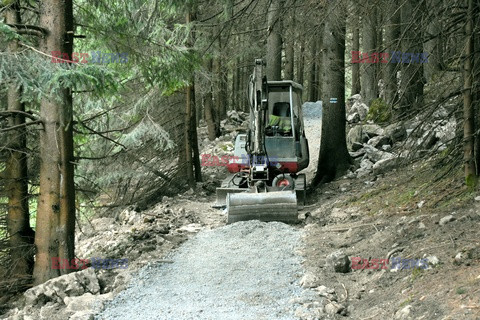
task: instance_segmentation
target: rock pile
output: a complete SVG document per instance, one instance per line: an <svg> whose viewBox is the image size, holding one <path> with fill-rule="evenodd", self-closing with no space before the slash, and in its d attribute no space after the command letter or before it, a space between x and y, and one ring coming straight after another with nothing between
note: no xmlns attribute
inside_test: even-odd
<svg viewBox="0 0 480 320"><path fill-rule="evenodd" d="M362 101L361 96L357 94L351 97L347 105L347 120L350 126L347 136L347 146L352 157L355 161L355 169L349 173L347 177L363 177L372 173L376 175L389 171L396 167L398 163L408 158L414 158L424 155L428 152L445 150L448 142L455 138L455 132L457 124L454 117L450 117L445 109L441 108L434 112L429 121L425 121L418 116L409 121L393 123L385 127L370 123L366 123L366 117L368 113L368 107Z"/></svg>

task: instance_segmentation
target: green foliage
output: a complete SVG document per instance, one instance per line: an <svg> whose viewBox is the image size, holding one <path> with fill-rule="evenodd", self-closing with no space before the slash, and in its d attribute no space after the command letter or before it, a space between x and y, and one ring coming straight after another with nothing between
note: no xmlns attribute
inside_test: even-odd
<svg viewBox="0 0 480 320"><path fill-rule="evenodd" d="M472 173L465 178L466 182L466 185L470 191L474 191L478 183L478 177Z"/></svg>
<svg viewBox="0 0 480 320"><path fill-rule="evenodd" d="M415 267L417 268L413 268L412 273L411 282L414 282L415 280L423 275L423 271L425 271L421 268Z"/></svg>
<svg viewBox="0 0 480 320"><path fill-rule="evenodd" d="M375 122L376 123L384 123L389 122L392 116L392 112L391 109L387 106L386 102L381 98L376 98L378 99L373 100L371 104L367 115L366 120L371 120Z"/></svg>
<svg viewBox="0 0 480 320"><path fill-rule="evenodd" d="M6 54L0 61L0 82L9 83L14 83L18 88L22 87L22 101L30 103L38 102L45 98L50 98L61 99L61 90L66 89L70 89L80 91L92 91L98 94L112 93L116 92L118 85L115 72L107 67L101 65L81 64L52 63L50 59L36 53L28 52L20 52L22 53Z"/></svg>
<svg viewBox="0 0 480 320"><path fill-rule="evenodd" d="M463 288L460 287L456 289L456 293L460 295L466 293L466 290Z"/></svg>
<svg viewBox="0 0 480 320"><path fill-rule="evenodd" d="M19 40L23 42L26 42L25 38L20 35L13 29L4 23L2 22L0 22L0 34L6 41Z"/></svg>

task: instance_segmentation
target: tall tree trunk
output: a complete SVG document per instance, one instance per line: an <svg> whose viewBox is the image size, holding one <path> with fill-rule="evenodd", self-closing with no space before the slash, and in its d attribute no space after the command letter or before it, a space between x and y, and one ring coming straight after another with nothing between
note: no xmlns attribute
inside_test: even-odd
<svg viewBox="0 0 480 320"><path fill-rule="evenodd" d="M195 124L195 116L194 118L196 108L194 76L192 74L191 85L189 86L190 90L186 98L190 100L190 106L192 113L189 138L190 140L190 144L192 148L193 156L193 164L195 171L195 182L202 182L201 169L199 149L198 143L198 139L197 128Z"/></svg>
<svg viewBox="0 0 480 320"><path fill-rule="evenodd" d="M477 171L477 177L480 177L480 52L480 3L475 1L474 16L474 29L473 33L474 37L474 52L477 52L473 56L474 60L473 79L473 99L474 110L476 117L476 125L475 130L476 134L475 139L475 155Z"/></svg>
<svg viewBox="0 0 480 320"><path fill-rule="evenodd" d="M359 26L360 24L358 12L356 9L357 5L355 3L355 8L352 17L352 28L353 32L352 51L356 52L360 52L360 30ZM361 89L360 82L360 63L352 63L352 86L351 95L359 94Z"/></svg>
<svg viewBox="0 0 480 320"><path fill-rule="evenodd" d="M219 39L220 48L220 52L218 56L214 60L214 79L215 97L214 95L216 111L217 116L216 119L218 127L220 127L220 121L226 118L227 112L227 98L226 87L225 70L222 59L221 54L222 47Z"/></svg>
<svg viewBox="0 0 480 320"><path fill-rule="evenodd" d="M67 269L52 269L51 264L53 256L70 261L74 257L75 197L73 168L72 101L70 90L65 89L55 98L42 100L40 113L45 128L40 132L40 155L41 159L40 174L40 194L38 202L35 241L37 251L34 269L34 283L38 284L56 276L72 271ZM41 44L42 50L48 54L52 51L64 52L71 56L73 45L73 13L71 0L46 0L41 3L40 25L50 31Z"/></svg>
<svg viewBox="0 0 480 320"><path fill-rule="evenodd" d="M299 53L297 56L297 72L296 79L299 84L303 85L304 80L304 76L305 54L305 38L303 34L303 33L299 35Z"/></svg>
<svg viewBox="0 0 480 320"><path fill-rule="evenodd" d="M317 50L315 60L316 67L315 78L314 84L315 86L316 99L313 101L317 101L322 99L322 89L323 77L322 52L324 48L323 45L323 35L324 25L323 23L319 26L319 30L317 40Z"/></svg>
<svg viewBox="0 0 480 320"><path fill-rule="evenodd" d="M424 44L425 52L429 53L428 63L424 64L424 72L427 83L428 82L432 81L432 77L442 69L443 53L442 41L443 43L441 16L438 12L443 9L443 0L426 0L427 11L432 17L428 22L426 36L427 40Z"/></svg>
<svg viewBox="0 0 480 320"><path fill-rule="evenodd" d="M8 143L8 147L11 151L6 161L6 165L5 188L8 200L7 228L9 236L10 255L12 263L12 275L21 277L32 274L33 268L33 247L34 233L30 226L29 219L28 192L27 154L26 141L26 128L21 126L25 124L25 116L20 112L25 112L24 104L20 102L21 98L21 91L11 84L8 90L7 99L8 111L13 112L9 122L9 126L18 126L18 128L13 130L9 133ZM10 24L20 24L21 22L18 2L13 4L6 12L6 22ZM18 50L18 44L15 40L8 44L8 51L13 54Z"/></svg>
<svg viewBox="0 0 480 320"><path fill-rule="evenodd" d="M389 56L394 51L399 51L400 49L400 10L396 4L396 0L387 0L386 5L386 11L385 42L385 46L388 50ZM389 61L386 65L384 74L385 92L385 99L388 106L392 107L398 102L397 87L397 72L399 69L400 64L393 63ZM385 60L382 56L379 60L383 61Z"/></svg>
<svg viewBox="0 0 480 320"><path fill-rule="evenodd" d="M362 26L363 40L362 45L364 53L368 53L369 57L378 50L377 45L377 7L369 3L370 8L364 8L364 14L362 17ZM362 95L363 99L369 107L372 101L378 97L378 89L377 84L378 80L376 72L377 70L377 63L362 63L362 69L363 67L361 82Z"/></svg>
<svg viewBox="0 0 480 320"><path fill-rule="evenodd" d="M195 119L196 115L194 73L191 69L192 73L189 84L186 88L186 102L185 125L185 148L186 154L187 176L188 183L191 188L195 187L197 181L201 181L201 173L200 160L197 135L196 123ZM194 9L190 7L186 15L186 23L189 24L196 20L196 13ZM188 47L192 51L195 43L194 28L192 28L188 41Z"/></svg>
<svg viewBox="0 0 480 320"><path fill-rule="evenodd" d="M266 75L268 80L271 81L281 80L281 70L282 62L281 58L282 50L282 27L281 16L283 8L283 0L274 0L276 1L271 1L268 14L268 27L266 62Z"/></svg>
<svg viewBox="0 0 480 320"><path fill-rule="evenodd" d="M423 64L408 57L408 55L404 58L403 53L410 53L419 54L423 52L422 27L418 22L421 18L423 11L422 3L415 0L406 0L401 9L401 22L403 27L402 48L402 52L401 70L402 68L400 107L398 116L401 117L411 114L414 110L418 110L423 104L423 88L424 84L423 73Z"/></svg>
<svg viewBox="0 0 480 320"><path fill-rule="evenodd" d="M288 11L288 25L284 28L285 32L284 37L285 41L285 63L284 78L288 80L294 80L294 65L295 57L294 59L295 51L294 49L295 45L295 31L296 26L295 21L295 15L294 0L291 7Z"/></svg>
<svg viewBox="0 0 480 320"><path fill-rule="evenodd" d="M206 93L204 97L204 102L205 118L207 125L208 136L209 140L213 141L216 137L220 136L220 131L215 121L215 117L216 117L213 106L213 87L211 82L208 87L209 89ZM209 75L212 75L213 63L212 58L208 58L206 62L206 68Z"/></svg>
<svg viewBox="0 0 480 320"><path fill-rule="evenodd" d="M324 82L322 91L323 95L322 99L323 103L321 137L319 156L316 174L313 180L313 185L330 181L344 174L349 167L351 162L350 156L347 150L345 128L346 121L345 116L345 23L344 6L334 1L328 1L326 12L330 12L326 18L323 41L324 45L323 58L323 78L330 80Z"/></svg>
<svg viewBox="0 0 480 320"><path fill-rule="evenodd" d="M467 186L473 187L477 182L477 172L475 164L474 149L475 144L474 131L475 126L474 123L475 116L472 101L472 90L473 78L472 80L473 66L473 15L474 9L473 0L466 0L468 5L467 14L467 18L465 26L466 43L465 47L464 74L463 103L464 107L464 155L465 177Z"/></svg>
<svg viewBox="0 0 480 320"><path fill-rule="evenodd" d="M310 54L311 60L309 77L308 98L309 101L316 101L317 95L317 87L316 83L317 75L316 77L317 71L317 44L318 40L315 36L311 41L310 50L311 48Z"/></svg>

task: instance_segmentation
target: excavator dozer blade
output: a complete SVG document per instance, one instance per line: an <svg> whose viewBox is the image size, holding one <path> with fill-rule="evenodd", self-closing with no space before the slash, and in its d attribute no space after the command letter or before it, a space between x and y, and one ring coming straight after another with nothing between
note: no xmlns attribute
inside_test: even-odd
<svg viewBox="0 0 480 320"><path fill-rule="evenodd" d="M247 192L239 193L229 193L226 198L228 218L227 223L232 223L240 221L252 220L269 221L277 221L289 223L294 223L298 222L298 214L296 193L293 191L271 191L273 192L259 193L251 193Z"/></svg>

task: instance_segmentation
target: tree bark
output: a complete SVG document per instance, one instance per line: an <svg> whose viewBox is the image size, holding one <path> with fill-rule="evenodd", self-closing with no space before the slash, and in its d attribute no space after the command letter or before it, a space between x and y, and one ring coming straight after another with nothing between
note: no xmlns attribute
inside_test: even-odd
<svg viewBox="0 0 480 320"><path fill-rule="evenodd" d="M423 52L422 31L422 27L419 23L423 10L421 3L416 0L406 0L401 9L401 22L403 27L402 48L402 57L401 66L402 74L400 88L401 95L400 98L400 108L397 115L399 117L407 116L420 108L423 104L423 88L424 84L423 73L423 63L404 61L404 57L403 53L412 53L419 54ZM407 55L407 60L409 59Z"/></svg>
<svg viewBox="0 0 480 320"><path fill-rule="evenodd" d="M326 18L323 41L324 42L323 61L323 78L330 80L324 82L322 91L323 95L322 99L323 103L321 137L319 156L316 174L312 182L314 186L321 183L330 181L344 174L351 164L351 159L347 150L345 128L345 42L345 17L344 12L345 8L337 2L329 0L326 11L330 13Z"/></svg>
<svg viewBox="0 0 480 320"><path fill-rule="evenodd" d="M395 4L397 0L387 0L386 11L385 42L385 46L388 50L387 51L391 56L391 52L401 50L399 42L401 33L400 32L400 9ZM386 65L384 76L385 88L385 99L388 106L393 107L398 101L397 88L397 74L400 64L392 63L390 60Z"/></svg>
<svg viewBox="0 0 480 320"><path fill-rule="evenodd" d="M226 88L225 69L223 65L221 54L222 49L221 45L221 41L219 38L219 43L220 51L218 56L214 60L214 70L215 76L214 74L215 93L214 100L215 98L216 116L217 125L220 129L220 121L226 118L227 112L227 97Z"/></svg>
<svg viewBox="0 0 480 320"><path fill-rule="evenodd" d="M294 58L295 52L294 48L295 46L295 11L294 7L289 9L287 14L288 18L288 26L284 27L285 33L284 37L285 41L285 63L284 78L288 80L294 80L294 66L295 56Z"/></svg>
<svg viewBox="0 0 480 320"><path fill-rule="evenodd" d="M478 1L473 5L475 5L474 12L474 28L473 32L474 40L474 46L473 51L477 53L473 55L474 60L473 63L473 98L474 111L476 116L475 139L475 154L477 173L477 177L480 177L480 54L478 53L480 50L480 4Z"/></svg>
<svg viewBox="0 0 480 320"><path fill-rule="evenodd" d="M215 121L215 117L216 117L213 106L213 87L211 82L208 87L209 89L206 93L204 97L204 102L205 118L207 125L208 137L212 142L215 138L220 136L220 131ZM212 75L213 61L210 57L206 62L206 68L209 75Z"/></svg>
<svg viewBox="0 0 480 320"><path fill-rule="evenodd" d="M185 146L186 154L187 176L187 180L190 187L194 188L197 181L201 181L201 172L196 125L196 114L194 74L193 69L189 84L186 88L186 101L185 124ZM194 8L189 8L186 17L186 23L189 24L196 20L196 14ZM192 30L189 36L188 43L189 50L193 50L195 41L194 30L192 26Z"/></svg>
<svg viewBox="0 0 480 320"><path fill-rule="evenodd" d="M296 79L299 84L303 85L304 80L304 76L305 54L305 39L302 33L299 36L299 53L297 56L297 72Z"/></svg>
<svg viewBox="0 0 480 320"><path fill-rule="evenodd" d="M49 279L73 271L68 269L53 269L50 264L53 257L70 260L74 258L75 199L73 156L73 141L72 128L73 124L71 91L65 88L60 94L53 98L46 98L42 100L40 113L45 128L40 132L40 155L41 159L40 174L40 193L38 202L35 241L37 251L34 269L34 284L40 284ZM46 0L41 3L40 25L50 31L41 44L43 51L48 54L52 51L64 52L71 56L73 45L73 13L71 0Z"/></svg>
<svg viewBox="0 0 480 320"><path fill-rule="evenodd" d="M432 19L428 23L426 30L426 36L427 40L424 44L425 52L429 53L428 63L424 64L424 72L427 83L432 81L432 77L442 69L443 59L443 49L442 45L443 39L441 17L439 11L443 9L443 0L427 0L426 3L428 13L432 14Z"/></svg>
<svg viewBox="0 0 480 320"><path fill-rule="evenodd" d="M323 45L323 34L324 24L322 23L319 27L319 35L317 38L317 46L315 61L316 66L315 79L314 83L315 89L316 97L315 101L318 101L322 99L322 90L323 76L322 53L324 48Z"/></svg>
<svg viewBox="0 0 480 320"><path fill-rule="evenodd" d="M317 37L314 37L311 42L310 51L311 62L310 66L308 94L308 100L311 101L315 102L317 98L317 87L316 83L317 75L316 77L317 71L317 41L318 41Z"/></svg>
<svg viewBox="0 0 480 320"><path fill-rule="evenodd" d="M369 57L378 50L377 45L377 7L370 4L371 8L364 8L364 15L362 15L362 26L363 40L362 45L364 53L368 53ZM362 95L363 99L369 107L372 101L378 97L378 89L377 84L378 80L376 72L377 70L377 63L362 63L362 69L363 67L361 82Z"/></svg>
<svg viewBox="0 0 480 320"><path fill-rule="evenodd" d="M281 57L282 51L282 30L281 15L283 8L283 0L275 0L271 2L268 14L268 27L266 62L266 75L268 80L271 81L281 80L281 73L282 61Z"/></svg>
<svg viewBox="0 0 480 320"><path fill-rule="evenodd" d="M475 117L472 99L472 89L473 81L472 77L473 69L473 15L474 9L473 0L467 0L468 5L467 14L467 18L465 26L465 32L466 40L465 49L464 72L463 105L464 103L464 132L463 136L464 146L464 161L465 177L467 186L472 187L476 185L477 181L477 172L475 164L474 149L475 149L474 128L475 128L474 121Z"/></svg>
<svg viewBox="0 0 480 320"><path fill-rule="evenodd" d="M33 249L34 231L30 228L29 217L28 193L27 151L26 142L26 130L23 124L25 124L25 116L19 113L14 113L9 120L9 127L18 126L18 128L10 131L7 144L11 151L6 161L5 189L8 199L7 229L9 236L10 256L12 264L11 271L13 276L19 276L21 277L32 274L33 268ZM14 111L25 112L24 104L20 102L21 98L21 90L17 89L15 85L10 85L8 89L7 98L7 107L9 111ZM21 22L18 3L14 3L6 12L6 23L11 24L20 24ZM8 51L13 54L18 50L18 44L15 40L8 44Z"/></svg>
<svg viewBox="0 0 480 320"><path fill-rule="evenodd" d="M360 51L360 31L359 24L360 24L358 12L356 9L357 5L355 3L355 9L352 16L352 28L353 32L352 51L356 52ZM359 94L361 89L360 82L360 63L352 63L352 86L351 95Z"/></svg>

